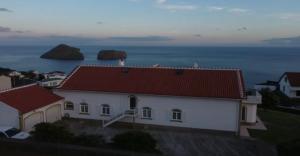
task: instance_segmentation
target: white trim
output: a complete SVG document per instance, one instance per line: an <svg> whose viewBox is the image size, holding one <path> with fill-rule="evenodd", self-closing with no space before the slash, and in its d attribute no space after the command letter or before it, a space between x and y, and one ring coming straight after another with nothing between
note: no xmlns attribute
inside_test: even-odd
<svg viewBox="0 0 300 156"><path fill-rule="evenodd" d="M80 67L81 66L77 66L72 72L72 73L65 78L57 88L61 88L73 75L77 72Z"/></svg>

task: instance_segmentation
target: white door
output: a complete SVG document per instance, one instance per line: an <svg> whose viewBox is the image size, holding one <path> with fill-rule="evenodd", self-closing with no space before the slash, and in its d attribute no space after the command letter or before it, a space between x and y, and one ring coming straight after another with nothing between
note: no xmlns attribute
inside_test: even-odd
<svg viewBox="0 0 300 156"><path fill-rule="evenodd" d="M51 123L57 121L61 119L61 107L60 105L56 105L54 106L53 106L47 109L46 112L46 122L50 122Z"/></svg>
<svg viewBox="0 0 300 156"><path fill-rule="evenodd" d="M28 132L32 130L36 124L43 122L43 113L41 112L37 112L35 113L34 113L24 119L24 131L27 131Z"/></svg>

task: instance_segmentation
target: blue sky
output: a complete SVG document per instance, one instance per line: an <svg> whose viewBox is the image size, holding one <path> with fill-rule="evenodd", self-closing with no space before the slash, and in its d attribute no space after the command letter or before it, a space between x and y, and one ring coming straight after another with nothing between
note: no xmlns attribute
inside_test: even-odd
<svg viewBox="0 0 300 156"><path fill-rule="evenodd" d="M220 46L225 45L242 46L281 45L294 46L300 44L300 0L179 0L48 0L1 0L0 7L0 45L9 45L30 44L34 45L47 44L56 44L62 42L72 44L97 45L163 45Z"/></svg>

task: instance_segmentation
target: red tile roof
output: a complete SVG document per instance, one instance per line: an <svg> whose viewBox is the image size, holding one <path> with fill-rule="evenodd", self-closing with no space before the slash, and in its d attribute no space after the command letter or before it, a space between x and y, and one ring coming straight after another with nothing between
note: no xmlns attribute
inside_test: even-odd
<svg viewBox="0 0 300 156"><path fill-rule="evenodd" d="M217 70L195 69L156 68L123 67L122 67L80 66L75 69L61 85L58 89L67 90L92 91L107 92L129 93L134 94L146 94L163 95L180 96L203 97L225 98L238 99L244 98L244 86L242 74L240 70Z"/></svg>
<svg viewBox="0 0 300 156"><path fill-rule="evenodd" d="M298 72L286 72L288 73L284 73L286 74L288 79L291 86L296 87L300 87L300 73Z"/></svg>
<svg viewBox="0 0 300 156"><path fill-rule="evenodd" d="M39 86L35 84L34 85L30 85L12 89L10 90L0 92L0 101L18 110L23 114L48 105L63 99L63 98L59 96L54 94L50 91Z"/></svg>

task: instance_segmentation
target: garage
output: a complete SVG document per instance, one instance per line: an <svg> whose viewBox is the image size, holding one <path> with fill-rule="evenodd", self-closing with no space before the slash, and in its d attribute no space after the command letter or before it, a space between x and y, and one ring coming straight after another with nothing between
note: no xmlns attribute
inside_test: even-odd
<svg viewBox="0 0 300 156"><path fill-rule="evenodd" d="M39 86L36 84L30 84L32 85L23 86L0 92L0 114L5 115L6 120L0 120L0 126L7 126L17 128L26 131L31 131L36 124L43 122L54 122L61 119L61 106L64 102L64 98L55 94L51 91Z"/></svg>
<svg viewBox="0 0 300 156"><path fill-rule="evenodd" d="M44 121L43 116L43 112L37 112L35 113L34 113L30 115L24 119L24 125L23 130L26 131L31 131L33 129L35 125Z"/></svg>
<svg viewBox="0 0 300 156"><path fill-rule="evenodd" d="M57 121L61 119L61 106L59 105L55 105L51 107L49 107L46 111L46 121L51 123Z"/></svg>

